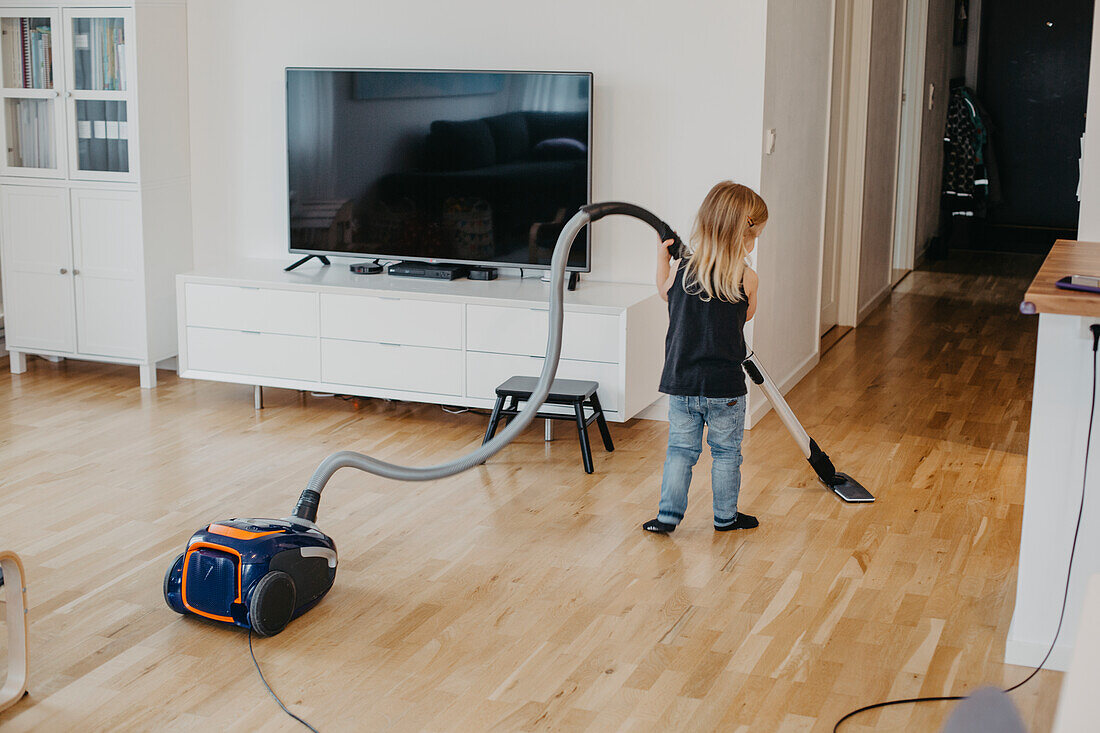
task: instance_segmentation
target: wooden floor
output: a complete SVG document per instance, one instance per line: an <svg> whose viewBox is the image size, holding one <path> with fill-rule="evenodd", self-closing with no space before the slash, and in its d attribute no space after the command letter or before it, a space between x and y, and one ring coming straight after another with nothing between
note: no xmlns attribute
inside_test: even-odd
<svg viewBox="0 0 1100 733"><path fill-rule="evenodd" d="M793 408L836 462L879 496L872 505L845 505L820 487L773 414L747 435L741 508L760 517L759 530L718 534L711 529L708 458L701 461L685 522L670 538L647 535L638 526L655 512L665 444L665 424L646 420L612 427L617 449L611 456L596 448L596 475L584 475L573 439L543 444L541 424L490 464L447 481L402 485L350 471L339 472L325 493L319 521L342 551L337 584L324 602L277 637L256 641L256 652L272 684L292 708L323 730L621 730L828 731L843 712L885 697L953 693L1020 680L1027 670L1001 664L1013 603L1036 324L1015 310L1035 261L1018 258L992 276L969 276L966 267L914 272L867 322L837 343L789 397ZM485 416L444 414L438 407L369 401L362 405L269 389L266 410L253 412L250 388L179 380L164 371L156 391L138 390L136 369L34 360L27 375L0 378L0 546L20 552L28 565L32 635L30 697L0 716L3 730L296 730L259 685L242 631L175 615L162 602L161 577L192 531L209 521L235 516L286 516L316 463L336 449L355 448L386 459L423 464L466 451L479 441ZM878 711L855 720L846 730L937 731L950 705L937 703ZM1034 732L1050 728L1061 675L1044 673L1013 697Z"/></svg>

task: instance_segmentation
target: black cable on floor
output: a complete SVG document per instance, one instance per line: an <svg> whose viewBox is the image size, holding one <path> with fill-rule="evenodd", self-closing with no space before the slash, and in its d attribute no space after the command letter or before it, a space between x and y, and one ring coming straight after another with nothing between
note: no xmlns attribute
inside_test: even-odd
<svg viewBox="0 0 1100 733"><path fill-rule="evenodd" d="M248 641L250 654L256 670L264 686L281 708L287 715L307 728L314 733L319 733L316 729L303 719L296 715L288 709L272 689L266 680L256 658L253 647L252 638L253 633L251 628L249 628L248 635Z"/></svg>
<svg viewBox="0 0 1100 733"><path fill-rule="evenodd" d="M1092 393L1085 451L1081 496L1066 576L1066 580L1059 619L1054 637L1042 661L1020 682L1002 691L1008 693L1016 690L1034 678L1045 665L1054 649L1062 628L1067 603L1074 558L1084 508L1089 454L1094 421L1097 387L1097 351L1100 344L1100 324L1095 324L1090 327L1093 337ZM965 699L965 695L922 697L884 701L859 708L848 713L838 720L833 729L833 733L837 733L842 723L855 716L871 710L895 705L937 701L952 701Z"/></svg>

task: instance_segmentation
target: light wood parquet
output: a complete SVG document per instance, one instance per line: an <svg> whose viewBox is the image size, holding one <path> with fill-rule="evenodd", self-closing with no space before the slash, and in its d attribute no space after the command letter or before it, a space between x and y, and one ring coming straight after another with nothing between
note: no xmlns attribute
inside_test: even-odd
<svg viewBox="0 0 1100 733"><path fill-rule="evenodd" d="M616 452L595 451L597 474L583 474L575 441L564 435L544 445L540 425L484 467L445 481L403 485L344 470L333 479L321 505L320 521L342 552L336 585L324 602L276 638L256 640L256 650L270 682L292 708L323 730L461 731L628 730L828 731L843 712L888 696L935 695L1018 681L1028 671L1001 663L1014 596L1036 324L1015 309L1037 263L1019 259L984 264L990 275L972 275L975 265L911 273L867 322L837 343L788 398L808 429L837 462L879 496L872 506L845 505L819 486L774 415L747 434L741 508L760 517L760 530L718 534L710 528L709 459L700 462L685 523L667 539L639 531L655 509L665 446L665 424L646 420L612 426ZM175 615L162 603L160 579L192 531L206 522L232 516L284 516L317 462L335 449L352 448L391 460L423 464L477 445L486 417L387 401L348 402L268 389L264 411L253 412L249 387L180 380L162 371L159 389L142 392L133 369L85 363L33 360L26 375L0 377L0 545L23 555L31 584L31 696L0 717L3 730L298 730L260 687L241 631ZM938 703L874 712L854 721L846 730L937 730L950 708ZM1044 673L1013 697L1033 731L1047 730L1052 722L1061 674Z"/></svg>

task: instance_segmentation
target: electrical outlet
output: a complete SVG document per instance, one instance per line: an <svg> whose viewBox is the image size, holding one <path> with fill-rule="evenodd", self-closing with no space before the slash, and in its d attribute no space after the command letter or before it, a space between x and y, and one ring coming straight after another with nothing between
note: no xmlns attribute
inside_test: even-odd
<svg viewBox="0 0 1100 733"><path fill-rule="evenodd" d="M769 155L774 154L776 142L776 128L771 128L766 131L765 150L765 154Z"/></svg>
<svg viewBox="0 0 1100 733"><path fill-rule="evenodd" d="M1091 343L1093 337L1089 327L1095 324L1100 324L1100 319L1081 317L1080 319L1080 337L1087 340Z"/></svg>

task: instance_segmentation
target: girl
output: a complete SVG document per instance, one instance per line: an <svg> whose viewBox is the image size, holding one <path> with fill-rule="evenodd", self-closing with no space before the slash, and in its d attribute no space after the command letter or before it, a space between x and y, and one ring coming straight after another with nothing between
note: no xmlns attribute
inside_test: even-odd
<svg viewBox="0 0 1100 733"><path fill-rule="evenodd" d="M671 533L684 517L693 467L700 456L704 424L713 461L712 478L714 529L720 531L758 527L757 518L736 510L740 485L741 446L747 389L741 363L747 356L743 328L756 312L758 275L745 263L768 219L768 208L759 195L746 186L723 180L710 190L698 212L691 240L694 248L680 260L671 261L664 241L658 257L657 284L661 297L668 302L670 317L660 391L669 395L669 439L657 518L643 524L645 531Z"/></svg>

